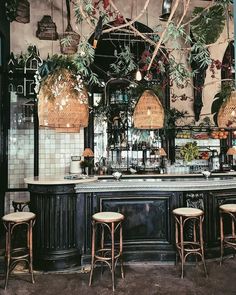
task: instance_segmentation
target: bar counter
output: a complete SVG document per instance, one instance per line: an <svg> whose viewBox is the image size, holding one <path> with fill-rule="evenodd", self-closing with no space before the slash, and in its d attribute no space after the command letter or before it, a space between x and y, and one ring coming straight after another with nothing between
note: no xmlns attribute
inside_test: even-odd
<svg viewBox="0 0 236 295"><path fill-rule="evenodd" d="M219 257L219 218L218 209L219 205L227 203L236 203L236 173L231 173L219 173L213 174L207 179L200 175L125 175L118 181L111 176L75 180L66 180L62 177L40 178L29 178L25 180L29 188L31 199L31 211L37 214L37 219L34 230L34 259L36 268L46 270L61 270L90 263L91 243L91 218L94 213L100 211L117 211L125 215L123 235L124 239L124 261L137 262L149 261L154 262L175 262L175 243L174 226L172 212L174 208L186 206L203 209L205 213L204 230L204 238L207 258L214 258ZM186 234L191 236L192 232L190 227Z"/></svg>

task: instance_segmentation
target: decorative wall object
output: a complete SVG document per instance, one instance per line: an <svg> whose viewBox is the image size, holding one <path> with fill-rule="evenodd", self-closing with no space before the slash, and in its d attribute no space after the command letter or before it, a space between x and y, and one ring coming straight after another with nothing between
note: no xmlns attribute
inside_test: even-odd
<svg viewBox="0 0 236 295"><path fill-rule="evenodd" d="M164 122L164 110L162 105L159 99L152 90L145 90L139 99L135 107L134 112L133 118L134 126L135 128L144 129L158 129L163 128Z"/></svg>
<svg viewBox="0 0 236 295"><path fill-rule="evenodd" d="M44 82L42 83L38 97L38 106L39 126L55 129L58 132L79 132L81 127L87 127L89 115L88 106L88 94L81 79L80 81L73 73L73 72L67 69L60 69L48 75Z"/></svg>
<svg viewBox="0 0 236 295"><path fill-rule="evenodd" d="M29 23L30 21L30 4L28 0L7 0L5 3L7 19L8 17L9 21L14 21L14 20L21 23Z"/></svg>
<svg viewBox="0 0 236 295"><path fill-rule="evenodd" d="M44 15L42 19L38 22L38 28L36 32L36 36L41 40L56 40L58 39L58 35L56 25L53 21L50 15Z"/></svg>

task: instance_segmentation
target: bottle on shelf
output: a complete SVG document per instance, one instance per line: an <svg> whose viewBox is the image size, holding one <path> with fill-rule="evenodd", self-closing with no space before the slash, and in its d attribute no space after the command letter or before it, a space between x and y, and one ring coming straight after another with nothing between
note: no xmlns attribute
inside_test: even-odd
<svg viewBox="0 0 236 295"><path fill-rule="evenodd" d="M212 171L219 171L220 169L220 163L218 154L217 150L212 150L212 154L210 158L209 159L209 170Z"/></svg>
<svg viewBox="0 0 236 295"><path fill-rule="evenodd" d="M110 150L114 150L115 148L115 144L114 135L113 134L110 136L109 143L108 145Z"/></svg>

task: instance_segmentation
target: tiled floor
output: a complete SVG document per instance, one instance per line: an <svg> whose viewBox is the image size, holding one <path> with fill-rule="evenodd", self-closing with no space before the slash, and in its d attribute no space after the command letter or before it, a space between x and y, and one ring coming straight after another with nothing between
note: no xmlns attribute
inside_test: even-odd
<svg viewBox="0 0 236 295"><path fill-rule="evenodd" d="M193 265L187 265L185 278L180 280L180 268L175 266L159 266L147 264L125 266L125 280L120 279L120 274L118 270L116 276L116 290L114 294L119 295L206 295L236 295L236 258L227 258L221 267L218 261L207 262L209 277L205 278L201 264L197 266ZM111 276L107 269L101 277L98 267L95 272L92 288L88 286L89 273L85 271L83 272L79 271L62 273L35 273L36 284L31 284L29 275L20 273L12 274L9 281L9 285L7 291L3 291L4 275L0 275L0 295L83 295L109 295L113 294L111 284Z"/></svg>

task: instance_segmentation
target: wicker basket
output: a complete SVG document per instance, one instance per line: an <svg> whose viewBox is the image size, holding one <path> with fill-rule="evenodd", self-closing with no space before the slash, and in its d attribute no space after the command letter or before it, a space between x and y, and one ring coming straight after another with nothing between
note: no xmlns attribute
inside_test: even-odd
<svg viewBox="0 0 236 295"><path fill-rule="evenodd" d="M152 90L145 90L139 99L135 107L133 118L134 123L134 127L140 129L158 129L163 128L164 120L164 110L161 103L159 99Z"/></svg>
<svg viewBox="0 0 236 295"><path fill-rule="evenodd" d="M219 110L217 118L217 122L219 127L222 128L236 128L236 91L232 91L230 96L222 105Z"/></svg>
<svg viewBox="0 0 236 295"><path fill-rule="evenodd" d="M68 70L64 69L53 74L54 76L53 78L49 76L46 80L48 79L49 83L45 82L42 86L39 93L38 98L38 108L39 126L54 129L58 132L79 132L81 127L87 127L88 125L89 114L88 103L88 95L86 89L82 87L81 91L74 90L75 84L75 76ZM54 93L53 95L49 96L50 91Z"/></svg>

